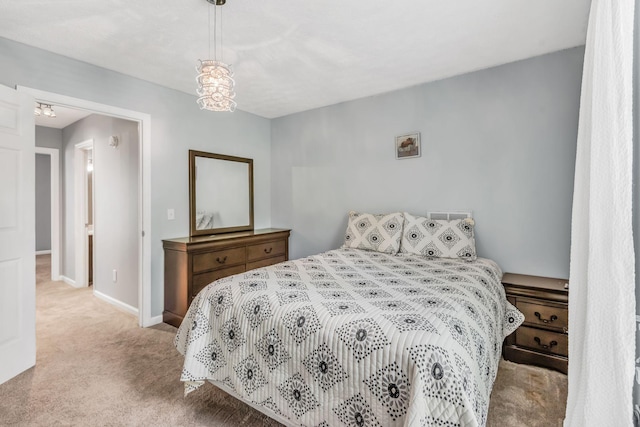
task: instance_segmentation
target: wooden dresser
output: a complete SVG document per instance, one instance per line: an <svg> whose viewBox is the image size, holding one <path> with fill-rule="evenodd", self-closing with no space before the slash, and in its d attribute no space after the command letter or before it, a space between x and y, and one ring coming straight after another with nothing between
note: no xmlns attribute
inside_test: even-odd
<svg viewBox="0 0 640 427"><path fill-rule="evenodd" d="M283 229L263 229L250 231L195 237L190 237L163 240L164 256L164 301L163 322L179 327L192 300L204 287L217 279L288 260L288 240L291 230Z"/></svg>
<svg viewBox="0 0 640 427"><path fill-rule="evenodd" d="M506 273L502 279L508 300L525 315L524 323L512 334L505 339L503 350L504 359L516 362L541 366L557 370L566 374L568 366L568 289L564 289L568 280Z"/></svg>

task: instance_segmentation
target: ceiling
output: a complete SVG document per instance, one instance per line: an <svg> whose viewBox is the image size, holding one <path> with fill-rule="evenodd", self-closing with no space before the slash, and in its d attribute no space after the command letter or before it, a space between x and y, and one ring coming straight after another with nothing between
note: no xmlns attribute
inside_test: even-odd
<svg viewBox="0 0 640 427"><path fill-rule="evenodd" d="M39 116L35 116L35 122L36 126L49 127L51 128L62 129L91 114L93 114L89 111L76 109L59 106L52 106L56 114L55 118L47 117L43 115Z"/></svg>
<svg viewBox="0 0 640 427"><path fill-rule="evenodd" d="M454 0L401 0L393 2L377 0L352 0L334 3L296 0L228 0L222 10L223 59L234 66L238 109L271 118L403 88L584 44L590 0ZM208 59L208 10L213 7L203 0L0 0L0 36L60 54L191 94L195 94L195 68L198 59Z"/></svg>

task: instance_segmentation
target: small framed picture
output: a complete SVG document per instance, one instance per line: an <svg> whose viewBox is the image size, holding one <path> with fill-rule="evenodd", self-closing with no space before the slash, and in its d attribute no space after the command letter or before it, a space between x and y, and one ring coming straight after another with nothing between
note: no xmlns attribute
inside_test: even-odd
<svg viewBox="0 0 640 427"><path fill-rule="evenodd" d="M403 159L420 157L421 155L420 136L419 132L412 133L398 136L397 135L395 139L396 159Z"/></svg>

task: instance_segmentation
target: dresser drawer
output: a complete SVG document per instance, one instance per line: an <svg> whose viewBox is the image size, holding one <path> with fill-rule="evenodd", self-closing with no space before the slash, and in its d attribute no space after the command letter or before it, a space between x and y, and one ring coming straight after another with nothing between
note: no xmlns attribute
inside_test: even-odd
<svg viewBox="0 0 640 427"><path fill-rule="evenodd" d="M192 291L191 297L195 297L201 290L209 284L218 279L232 275L241 273L245 271L245 267L243 263L242 265L217 270L205 273L198 274L193 276Z"/></svg>
<svg viewBox="0 0 640 427"><path fill-rule="evenodd" d="M285 255L281 255L281 256L270 258L265 259L258 261L247 263L247 271L276 264L285 261L287 261L287 257Z"/></svg>
<svg viewBox="0 0 640 427"><path fill-rule="evenodd" d="M276 241L268 242L260 244L247 246L247 257L249 262L272 257L280 256L286 254L286 242L283 240L278 240Z"/></svg>
<svg viewBox="0 0 640 427"><path fill-rule="evenodd" d="M515 336L516 345L533 349L537 351L560 355L563 356L568 356L568 336L564 334L555 332L538 329L525 326L522 326L515 331L516 338Z"/></svg>
<svg viewBox="0 0 640 427"><path fill-rule="evenodd" d="M163 321L174 326L179 327L196 295L212 282L225 277L243 273L249 269L265 266L288 260L288 239L291 231L287 229L263 229L258 230L224 233L208 236L186 237L163 240L164 258L164 302ZM251 260L246 259L250 252Z"/></svg>
<svg viewBox="0 0 640 427"><path fill-rule="evenodd" d="M245 263L246 258L245 257L246 252L244 247L237 247L239 248L234 248L198 254L193 254L193 272L194 274L209 270L225 268L231 266Z"/></svg>
<svg viewBox="0 0 640 427"><path fill-rule="evenodd" d="M516 302L516 307L525 315L525 324L533 325L555 329L559 331L566 331L568 327L568 310L566 306L561 306L550 304L535 300L522 298L518 298Z"/></svg>

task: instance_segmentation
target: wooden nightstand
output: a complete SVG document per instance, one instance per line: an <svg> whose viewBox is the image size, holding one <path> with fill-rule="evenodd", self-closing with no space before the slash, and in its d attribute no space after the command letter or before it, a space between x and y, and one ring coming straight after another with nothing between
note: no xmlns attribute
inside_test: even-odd
<svg viewBox="0 0 640 427"><path fill-rule="evenodd" d="M512 334L506 337L503 347L503 355L505 359L513 362L537 365L557 370L566 374L568 363L568 290L564 288L568 280L516 274L505 273L502 280L508 300L525 315L524 323Z"/></svg>

